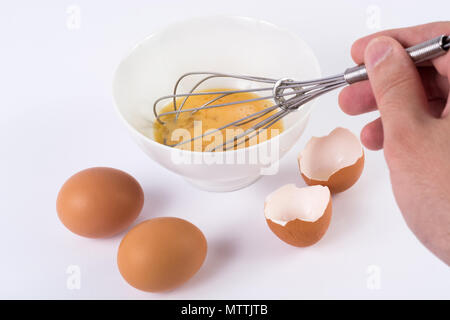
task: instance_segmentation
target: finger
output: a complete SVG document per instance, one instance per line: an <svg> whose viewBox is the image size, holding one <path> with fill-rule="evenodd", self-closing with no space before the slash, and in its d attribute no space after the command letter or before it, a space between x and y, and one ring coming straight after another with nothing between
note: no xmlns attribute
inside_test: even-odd
<svg viewBox="0 0 450 320"><path fill-rule="evenodd" d="M449 82L446 77L439 74L434 67L426 67L424 68L418 68L421 78L423 86L425 90L428 101L428 113L436 118L440 118L446 102L449 92Z"/></svg>
<svg viewBox="0 0 450 320"><path fill-rule="evenodd" d="M450 95L448 99L447 100L447 101L446 105L445 105L441 115L441 118L446 119L446 125L450 127Z"/></svg>
<svg viewBox="0 0 450 320"><path fill-rule="evenodd" d="M346 113L350 115L356 115L373 111L377 109L376 105L376 101L374 96L369 81L363 81L362 82L358 82L344 88L340 93L338 99L339 104L342 110Z"/></svg>
<svg viewBox="0 0 450 320"><path fill-rule="evenodd" d="M434 67L419 67L418 70L422 80L423 85L425 89L428 99L431 100L438 98L442 99L446 99L448 95L449 91L449 81L446 77L439 74Z"/></svg>
<svg viewBox="0 0 450 320"><path fill-rule="evenodd" d="M371 150L379 150L383 148L383 142L384 138L381 118L377 118L377 119L367 124L361 131L360 137L361 141L365 147Z"/></svg>
<svg viewBox="0 0 450 320"><path fill-rule="evenodd" d="M351 49L351 54L354 61L358 64L364 63L364 51L371 40L380 36L388 36L394 38L401 43L404 48L409 47L433 38L443 34L450 34L450 22L437 22L405 28L394 29L382 31L359 39L355 41ZM446 61L450 61L450 54L445 55L437 58L432 61L433 65L438 69L441 74L447 75Z"/></svg>
<svg viewBox="0 0 450 320"><path fill-rule="evenodd" d="M376 110L376 101L369 82L367 81L361 81L346 87L340 92L338 100L341 108L346 114L353 115L358 115ZM444 77L437 73L435 67L423 67L418 68L430 107L429 113L435 117L440 117L446 100L449 93L449 82L446 77Z"/></svg>
<svg viewBox="0 0 450 320"><path fill-rule="evenodd" d="M441 115L441 117L446 119L447 124L445 125L450 126L450 91L447 97L447 102L445 106ZM447 77L448 83L450 86L450 63L448 63L447 68Z"/></svg>
<svg viewBox="0 0 450 320"><path fill-rule="evenodd" d="M428 109L429 113L435 118L438 119L442 117L443 117L444 107L445 109L446 104L446 100L437 98L439 99L437 99L429 100L428 103L429 108Z"/></svg>
<svg viewBox="0 0 450 320"><path fill-rule="evenodd" d="M374 39L370 42L366 49L364 58L366 65L370 83L382 118L385 131L385 136L387 136L386 130L392 130L400 126L410 129L417 127L431 117L427 112L427 100L420 76L416 67L403 48L395 39L383 36Z"/></svg>

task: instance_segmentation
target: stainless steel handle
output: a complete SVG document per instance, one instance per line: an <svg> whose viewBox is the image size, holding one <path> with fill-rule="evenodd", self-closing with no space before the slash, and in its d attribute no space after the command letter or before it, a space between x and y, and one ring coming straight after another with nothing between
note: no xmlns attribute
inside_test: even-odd
<svg viewBox="0 0 450 320"><path fill-rule="evenodd" d="M432 39L406 49L409 55L416 64L439 56L446 53L448 51L450 43L450 37L446 35L442 35ZM344 74L344 78L348 84L350 84L368 79L367 71L364 65L360 65L358 66L352 67L345 70Z"/></svg>

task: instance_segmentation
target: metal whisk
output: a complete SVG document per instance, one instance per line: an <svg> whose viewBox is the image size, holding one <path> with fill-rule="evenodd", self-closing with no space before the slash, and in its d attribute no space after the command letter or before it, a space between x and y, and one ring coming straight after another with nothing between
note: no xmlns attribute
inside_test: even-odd
<svg viewBox="0 0 450 320"><path fill-rule="evenodd" d="M161 97L155 101L153 109L157 121L164 125L162 118L169 115L175 115L175 122L181 113L189 112L193 113L205 109L226 107L232 105L260 100L272 99L275 103L271 106L203 134L170 146L175 147L215 133L232 126L237 127L261 118L271 113L271 115L257 123L250 128L208 151L225 151L244 143L283 118L288 114L297 110L306 103L328 92L343 86L368 79L367 72L364 64L346 69L344 73L329 77L308 81L297 81L290 79L278 79L211 72L192 72L182 75L175 84L173 94ZM450 49L450 36L442 35L406 49L411 58L417 64L444 54ZM266 84L267 86L245 90L194 92L199 86L214 78L230 78ZM260 97L241 101L213 104L220 99L233 94L249 92L261 93ZM177 90L182 80L190 76L198 76L203 75L204 77L194 85L188 93L178 93ZM200 106L193 108L184 108L189 97L198 95L215 95L212 99ZM173 102L174 111L166 112L158 114L157 107L160 102L171 98ZM177 106L177 98L183 98L182 102ZM268 94L261 94L267 91Z"/></svg>

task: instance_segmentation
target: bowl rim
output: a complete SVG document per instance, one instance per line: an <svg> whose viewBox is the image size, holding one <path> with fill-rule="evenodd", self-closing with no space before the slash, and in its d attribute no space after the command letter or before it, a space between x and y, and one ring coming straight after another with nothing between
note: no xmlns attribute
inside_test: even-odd
<svg viewBox="0 0 450 320"><path fill-rule="evenodd" d="M234 20L248 21L262 23L289 35L298 41L305 44L312 54L314 67L318 74L317 78L321 76L321 70L317 57L311 47L300 36L286 28L277 25L266 20L246 16L234 15L206 15L204 16L192 17L175 22L158 29L132 46L117 65L113 74L112 89L113 104L116 112L121 120L130 131L148 143L155 145L156 148L161 148L172 153L174 149L187 155L191 154L193 155L198 154L208 156L224 153L249 152L256 148L260 148L275 139L280 139L294 129L295 125L300 125L300 121L286 129L276 136L257 144L238 149L217 151L194 151L176 148L162 144L144 134L128 122L120 110L116 100L114 88L118 73L122 63L132 56L135 50L154 37L161 34L171 28L185 24L203 20L229 19ZM310 106L304 117L307 118L313 110L316 100L308 102Z"/></svg>

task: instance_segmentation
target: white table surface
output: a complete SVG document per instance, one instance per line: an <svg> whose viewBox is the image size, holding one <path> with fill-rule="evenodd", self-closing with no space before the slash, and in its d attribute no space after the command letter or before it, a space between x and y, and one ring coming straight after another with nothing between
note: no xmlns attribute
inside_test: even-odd
<svg viewBox="0 0 450 320"><path fill-rule="evenodd" d="M349 52L352 41L379 28L397 27L448 19L449 1L250 1L238 0L216 1L44 1L4 1L0 6L0 98L0 220L0 298L123 298L152 299L255 298L282 299L327 298L450 298L450 269L423 247L406 226L393 197L383 153L367 151L365 169L361 178L352 189L334 198L333 217L329 231L317 245L302 249L283 244L268 228L263 217L263 202L267 194L285 183L304 184L298 173L295 157L310 136L326 134L337 126L345 126L357 134L366 122L377 117L375 113L358 117L347 116L337 107L337 92L322 97L302 138L289 154L282 160L279 174L262 178L250 187L233 193L207 193L193 188L181 178L154 164L133 142L113 109L111 90L112 75L117 64L137 41L170 23L194 16L225 14L248 16L264 19L296 32L309 43L318 57L324 75L336 74L352 64ZM204 265L195 277L179 289L163 294L143 293L129 286L120 276L116 263L117 249L123 233L111 239L93 240L78 237L64 228L56 216L55 201L59 187L73 173L90 166L110 166L127 171L141 183L145 191L145 206L137 222L157 216L175 216L187 219L202 229L208 239L209 251ZM69 289L67 269L74 264L80 271L80 289ZM67 25L71 4L82 11L79 25Z"/></svg>

